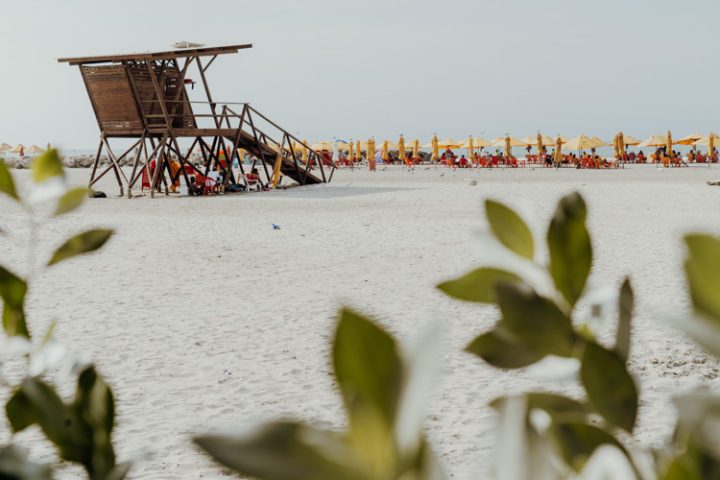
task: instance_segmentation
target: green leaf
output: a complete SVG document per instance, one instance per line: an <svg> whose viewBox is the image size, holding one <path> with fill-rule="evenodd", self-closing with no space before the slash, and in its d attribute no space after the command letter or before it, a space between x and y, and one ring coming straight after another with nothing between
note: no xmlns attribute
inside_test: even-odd
<svg viewBox="0 0 720 480"><path fill-rule="evenodd" d="M47 465L36 463L29 461L25 452L18 447L12 445L0 448L0 478L10 480L52 480L52 469Z"/></svg>
<svg viewBox="0 0 720 480"><path fill-rule="evenodd" d="M634 295L630 280L626 278L622 285L620 290L618 311L619 311L615 350L622 359L627 362L630 354L631 334L631 323L634 305Z"/></svg>
<svg viewBox="0 0 720 480"><path fill-rule="evenodd" d="M56 149L50 149L33 161L32 170L33 181L37 184L41 183L53 177L64 177L64 172L62 162Z"/></svg>
<svg viewBox="0 0 720 480"><path fill-rule="evenodd" d="M498 368L505 369L513 369L522 368L533 364L542 359L544 355L533 350L519 339L511 334L505 329L500 326L493 331L488 332L479 336L475 339L466 347L466 351L478 356L491 365Z"/></svg>
<svg viewBox="0 0 720 480"><path fill-rule="evenodd" d="M20 201L19 195L17 193L13 178L4 160L0 160L0 192L1 192L18 201Z"/></svg>
<svg viewBox="0 0 720 480"><path fill-rule="evenodd" d="M347 409L350 414L351 429L357 421L362 422L362 418L356 418L355 413L373 411L379 414L388 428L393 428L403 379L403 366L395 340L387 333L370 320L347 308L340 311L340 320L336 331L333 348L333 360L335 375Z"/></svg>
<svg viewBox="0 0 720 480"><path fill-rule="evenodd" d="M586 204L579 193L574 193L561 199L558 205L548 231L547 238L550 256L550 263L549 270L556 286L570 305L574 306L584 290L592 266L592 249L590 236L586 226Z"/></svg>
<svg viewBox="0 0 720 480"><path fill-rule="evenodd" d="M114 420L114 410L112 394L109 388L91 365L80 373L74 402L65 404L50 385L37 378L29 378L25 379L6 405L6 412L14 432L21 431L34 424L39 425L45 435L58 449L63 460L82 464L91 479L107 479L111 474L123 475L124 468L116 468L111 436Z"/></svg>
<svg viewBox="0 0 720 480"><path fill-rule="evenodd" d="M89 191L87 188L80 187L78 188L70 189L59 199L57 208L54 213L54 216L59 216L63 214L71 212L81 206L85 199L88 195Z"/></svg>
<svg viewBox="0 0 720 480"><path fill-rule="evenodd" d="M497 239L505 246L518 255L533 261L534 255L534 241L532 233L526 224L517 213L505 205L495 201L487 200L485 204L486 210L486 215L492 231Z"/></svg>
<svg viewBox="0 0 720 480"><path fill-rule="evenodd" d="M59 448L62 458L66 460L81 463L89 446L87 439L88 433L83 427L81 420L75 413L64 404L52 387L37 378L26 378L5 407L14 432L21 431L35 423L40 426L48 439ZM34 423L28 423L33 419Z"/></svg>
<svg viewBox="0 0 720 480"><path fill-rule="evenodd" d="M624 452L626 452L624 448L617 439L607 432L595 426L577 422L564 422L553 424L550 431L553 438L557 445L560 452L568 465L579 472L595 450L602 445L607 444L615 446Z"/></svg>
<svg viewBox="0 0 720 480"><path fill-rule="evenodd" d="M691 297L695 310L705 315L716 324L720 324L720 296L718 292L720 288L720 239L707 235L696 234L686 236L685 240L688 247L688 255L685 265L687 278Z"/></svg>
<svg viewBox="0 0 720 480"><path fill-rule="evenodd" d="M26 323L26 319L24 311L24 303L27 292L27 283L0 265L0 296L3 300L3 327L7 336L22 336L30 339L30 334Z"/></svg>
<svg viewBox="0 0 720 480"><path fill-rule="evenodd" d="M195 437L194 442L222 465L242 474L259 479L276 480L329 480L336 479L359 480L371 480L369 476L363 475L353 454L338 434L288 422L280 422L266 425L257 430L245 435L207 435Z"/></svg>
<svg viewBox="0 0 720 480"><path fill-rule="evenodd" d="M493 268L479 268L468 273L458 279L445 282L436 287L451 297L466 301L481 303L497 303L497 298L495 288L497 285L505 283L517 284L523 282L518 276L509 272Z"/></svg>
<svg viewBox="0 0 720 480"><path fill-rule="evenodd" d="M7 417L13 431L16 432L22 431L31 426L39 422L39 418L33 405L29 398L20 389L14 393L6 404L5 408Z"/></svg>
<svg viewBox="0 0 720 480"><path fill-rule="evenodd" d="M587 343L583 354L581 368L581 380L591 402L596 411L612 423L632 433L636 418L638 405L638 393L634 381L627 371L624 360L615 352L606 349L594 343Z"/></svg>
<svg viewBox="0 0 720 480"><path fill-rule="evenodd" d="M115 468L115 455L111 440L114 423L114 400L110 388L96 372L94 367L90 366L83 370L78 378L78 384L75 399L72 406L87 428L91 433L91 437L87 439L91 445L91 456L83 463L88 471L92 471L101 478L105 478Z"/></svg>
<svg viewBox="0 0 720 480"><path fill-rule="evenodd" d="M532 290L523 286L505 284L497 287L498 302L502 315L502 322L514 335L518 337L533 350L544 355L554 355L566 357L572 356L576 338L569 318L551 301L539 296Z"/></svg>
<svg viewBox="0 0 720 480"><path fill-rule="evenodd" d="M71 238L56 250L48 265L50 266L75 256L92 252L102 247L108 240L113 233L113 230L103 229L93 229Z"/></svg>

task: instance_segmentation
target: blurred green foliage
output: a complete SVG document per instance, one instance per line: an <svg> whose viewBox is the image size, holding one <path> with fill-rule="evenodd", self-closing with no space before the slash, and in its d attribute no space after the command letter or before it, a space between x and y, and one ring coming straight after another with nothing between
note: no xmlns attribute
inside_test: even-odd
<svg viewBox="0 0 720 480"><path fill-rule="evenodd" d="M39 426L44 435L56 448L63 460L81 465L91 480L122 480L127 474L130 464L117 464L112 441L112 433L115 423L114 399L110 388L92 365L85 365L78 373L74 400L66 402L58 394L55 386L41 376L27 375L21 383L14 388L4 409L13 432L20 432L34 425ZM6 337L20 337L28 342L32 341L25 312L25 300L30 281L0 265L0 296L3 302L3 327ZM88 193L85 188L68 190L65 186L63 166L56 150L50 150L33 161L32 169L33 188L39 190L60 184L63 192L58 198L47 200L58 202L53 212L56 217L69 213L81 206ZM0 449L0 478L31 480L45 480L53 477L54 466L37 464L30 461L21 449L12 444ZM53 265L76 256L93 252L102 247L112 235L112 230L99 229L83 232L69 239L54 252L47 266ZM27 212L32 236L38 227L33 204L20 196L7 166L0 160L0 192L14 200ZM52 327L41 342L41 346L51 341ZM27 245L35 245L37 238L27 239Z"/></svg>

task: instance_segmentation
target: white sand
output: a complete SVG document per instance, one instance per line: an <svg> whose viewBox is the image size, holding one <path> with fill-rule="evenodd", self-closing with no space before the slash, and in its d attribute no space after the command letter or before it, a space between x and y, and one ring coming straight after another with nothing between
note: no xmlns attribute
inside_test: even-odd
<svg viewBox="0 0 720 480"><path fill-rule="evenodd" d="M282 415L339 428L345 420L330 374L328 348L337 308L345 302L374 315L405 340L429 320L440 320L445 330L444 379L434 395L427 425L434 445L449 473L460 479L487 474L492 457L493 414L486 404L497 395L543 386L523 372L507 373L495 370L461 350L476 335L492 326L495 311L449 300L433 288L437 282L460 274L484 261L479 232L486 227L480 201L489 196L529 208L545 226L560 195L579 189L588 201L596 254L596 283L616 284L624 274L631 274L640 300L632 365L643 386L639 439L651 445L670 435L673 414L668 395L704 383L717 385L718 366L679 334L660 325L653 313L687 309L682 272L681 233L695 229L720 233L720 188L706 186L706 180L720 180L720 169L703 167L662 171L650 166L616 171L590 171L534 169L478 171L419 170L411 174L396 169L388 172L338 171L332 185L261 194L208 198L114 199L96 200L43 230L42 256L67 235L90 226L112 226L118 233L100 255L65 263L39 276L28 299L32 327L40 332L52 318L58 319L57 337L74 351L90 354L115 389L120 418L116 434L121 460L153 451L154 457L135 466L133 478L214 478L220 475L215 466L189 444L191 434ZM20 211L0 199L0 225L24 236ZM16 265L25 259L23 249L0 236L3 264ZM85 184L88 170L70 170L73 183ZM27 181L26 170L16 176ZM563 391L577 392L570 384Z"/></svg>

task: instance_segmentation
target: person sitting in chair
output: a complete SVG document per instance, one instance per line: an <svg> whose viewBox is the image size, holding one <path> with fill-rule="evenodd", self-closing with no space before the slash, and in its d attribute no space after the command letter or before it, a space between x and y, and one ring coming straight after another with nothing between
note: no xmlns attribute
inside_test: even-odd
<svg viewBox="0 0 720 480"><path fill-rule="evenodd" d="M195 177L194 175L189 177L188 194L191 196L202 196L204 192L204 187L196 183Z"/></svg>

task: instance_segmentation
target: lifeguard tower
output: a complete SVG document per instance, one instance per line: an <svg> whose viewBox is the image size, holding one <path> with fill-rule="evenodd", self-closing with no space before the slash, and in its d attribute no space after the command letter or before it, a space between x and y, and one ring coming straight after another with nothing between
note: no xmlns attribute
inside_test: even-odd
<svg viewBox="0 0 720 480"><path fill-rule="evenodd" d="M236 178L232 168L236 159L240 173L245 173L242 158L238 158L239 149L246 151L261 165L268 183L286 176L301 185L324 183L332 179L335 166L297 138L246 103L215 102L205 75L218 56L237 53L241 50L251 48L250 44L217 47L189 48L166 51L59 59L61 63L79 66L100 130L100 140L89 183L90 188L110 171L114 172L122 196L126 190L129 198L141 177L151 178L150 187L151 196L165 185L165 191L183 175L187 185L191 174L207 176L212 164L218 165L223 170L225 181ZM200 84L202 101L193 101L188 94L187 85ZM120 164L127 159L132 159L132 167L126 172ZM99 168L103 152L110 159L109 165ZM199 164L190 160L193 154L201 156ZM180 168L171 168L170 159L179 163ZM197 75L196 80L189 79L189 71Z"/></svg>

